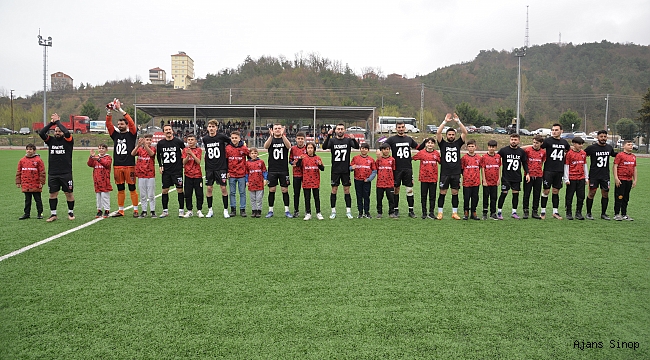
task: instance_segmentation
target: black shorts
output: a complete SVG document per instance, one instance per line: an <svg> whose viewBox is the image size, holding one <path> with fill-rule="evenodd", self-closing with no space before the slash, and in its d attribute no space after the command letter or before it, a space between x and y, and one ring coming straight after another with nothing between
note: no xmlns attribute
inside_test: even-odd
<svg viewBox="0 0 650 360"><path fill-rule="evenodd" d="M545 189L549 189L552 187L556 189L561 189L563 186L563 173L559 172L545 171L543 174L543 188Z"/></svg>
<svg viewBox="0 0 650 360"><path fill-rule="evenodd" d="M521 182L510 181L504 180L506 179L501 179L501 191L503 192L507 192L508 190L519 191L521 190Z"/></svg>
<svg viewBox="0 0 650 360"><path fill-rule="evenodd" d="M66 173L68 174L54 175L49 175L48 178L49 193L56 193L61 190L65 193L73 193L73 182L72 173Z"/></svg>
<svg viewBox="0 0 650 360"><path fill-rule="evenodd" d="M398 186L403 185L407 187L413 187L413 171L410 169L406 169L402 170L399 170L394 172L394 186L396 187L400 187Z"/></svg>
<svg viewBox="0 0 650 360"><path fill-rule="evenodd" d="M279 183L281 187L288 187L290 184L290 180L289 174L288 172L274 173L269 172L267 178L269 187L276 187L279 181Z"/></svg>
<svg viewBox="0 0 650 360"><path fill-rule="evenodd" d="M178 189L182 189L183 187L183 177L182 173L171 173L167 171L163 171L162 178L162 187L163 189L167 189L171 187L173 184Z"/></svg>
<svg viewBox="0 0 650 360"><path fill-rule="evenodd" d="M604 191L609 191L610 185L610 179L589 179L589 188L592 189L596 189L599 187Z"/></svg>
<svg viewBox="0 0 650 360"><path fill-rule="evenodd" d="M347 187L351 186L351 179L349 171L348 173L332 173L331 176L331 186L339 186L339 184L344 185L342 186Z"/></svg>
<svg viewBox="0 0 650 360"><path fill-rule="evenodd" d="M222 186L226 186L227 182L227 170L212 170L214 171L210 171L206 172L205 182L206 186L212 186L215 182L219 185Z"/></svg>
<svg viewBox="0 0 650 360"><path fill-rule="evenodd" d="M456 189L456 190L460 189L460 175L442 175L440 176L439 187L441 189L447 189L451 187L452 189Z"/></svg>

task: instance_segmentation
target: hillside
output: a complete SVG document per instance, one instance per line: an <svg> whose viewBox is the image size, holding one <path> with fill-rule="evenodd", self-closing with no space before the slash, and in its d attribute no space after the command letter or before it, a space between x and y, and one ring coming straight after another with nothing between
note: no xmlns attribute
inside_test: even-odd
<svg viewBox="0 0 650 360"><path fill-rule="evenodd" d="M83 83L74 91L48 93L48 111L62 114L79 113L86 101L98 108L114 97L119 97L127 103L181 103L226 104L232 99L232 104L337 105L376 106L380 114L383 99L385 115L420 116L421 88L424 83L424 119L426 124L437 122L462 102L475 109L489 122L496 120L495 110L501 109L515 109L517 89L517 58L509 51L486 50L479 53L472 61L435 70L429 74L412 79L404 79L399 76L385 75L371 68L363 69L365 76L353 73L347 65L313 54L291 60L284 58L262 57L255 59L248 57L238 67L219 70L200 79L188 90L175 90L168 86L145 85L130 79L106 82L103 86L93 87ZM650 85L650 47L631 44L616 44L603 41L581 45L565 44L548 44L532 46L522 60L522 117L529 127L536 128L556 121L561 113L569 109L575 110L586 121L588 130L603 126L605 116L606 94L609 94L609 115L610 123L624 117L635 119L643 97ZM15 127L28 126L33 122L42 120L42 92L14 101ZM0 124L10 125L9 97L2 97L0 101Z"/></svg>

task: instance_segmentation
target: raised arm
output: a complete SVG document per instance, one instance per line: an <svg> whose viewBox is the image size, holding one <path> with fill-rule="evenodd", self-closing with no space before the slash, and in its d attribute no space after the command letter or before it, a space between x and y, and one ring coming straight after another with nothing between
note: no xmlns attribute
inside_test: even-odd
<svg viewBox="0 0 650 360"><path fill-rule="evenodd" d="M436 132L436 139L438 143L440 143L443 137L442 131L443 131L445 125L451 120L452 116L450 113L447 113L444 120L439 126Z"/></svg>

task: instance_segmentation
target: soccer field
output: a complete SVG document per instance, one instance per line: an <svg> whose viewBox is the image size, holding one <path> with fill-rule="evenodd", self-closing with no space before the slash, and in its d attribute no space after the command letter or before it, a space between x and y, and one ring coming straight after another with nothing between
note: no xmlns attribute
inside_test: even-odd
<svg viewBox="0 0 650 360"><path fill-rule="evenodd" d="M638 158L639 183L633 191L628 211L634 222L545 220L453 221L448 198L443 221L406 218L406 198L402 190L400 219L346 219L342 191L338 194L338 219L329 220L329 167L321 175L321 204L325 221L282 218L282 197L276 196L276 216L270 219L240 218L223 219L219 210L214 218L135 219L130 217L104 219L0 262L0 359L58 358L63 359L101 359L236 358L240 359L331 358L479 358L554 359L559 358L650 359L650 209L645 205L650 195L650 158ZM0 178L7 191L0 199L3 226L0 256L94 220L96 210L91 168L86 166L87 151L74 151L75 222L61 217L54 224L33 218L22 222L23 195L14 184L16 164L25 151L0 151ZM175 195L170 196L170 214L176 215L177 204ZM416 183L415 211L420 216L419 187ZM59 213L66 214L65 198L59 195ZM49 216L47 193L43 193L45 216ZM117 209L116 191L112 192L111 207ZM594 213L600 213L599 193L594 204ZM327 167L330 153L319 153ZM376 214L373 188L370 213ZM510 213L510 194L503 209ZM222 208L216 191L215 210ZM613 216L613 190L608 213ZM38 150L46 162L48 152ZM352 212L356 215L355 189ZM263 216L268 209L265 195Z"/></svg>

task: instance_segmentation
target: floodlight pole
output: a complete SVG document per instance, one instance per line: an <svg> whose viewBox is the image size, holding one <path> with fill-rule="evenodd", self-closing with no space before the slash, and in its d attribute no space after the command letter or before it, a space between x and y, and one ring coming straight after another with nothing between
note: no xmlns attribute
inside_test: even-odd
<svg viewBox="0 0 650 360"><path fill-rule="evenodd" d="M527 49L527 45L522 48L516 48L514 51L516 57L518 57L518 78L517 99L517 103L516 124L516 134L519 134L520 126L520 104L521 82L521 58L525 56Z"/></svg>
<svg viewBox="0 0 650 360"><path fill-rule="evenodd" d="M10 90L11 104L11 130L15 130L14 121L13 103L13 94L14 90L12 89Z"/></svg>
<svg viewBox="0 0 650 360"><path fill-rule="evenodd" d="M43 75L43 80L44 84L43 93L43 123L45 127L47 120L47 107L46 102L47 80L47 48L52 46L52 40L51 36L46 39L41 36L39 31L38 40L39 38L39 45L43 47L44 51L43 60L43 68L44 66Z"/></svg>

